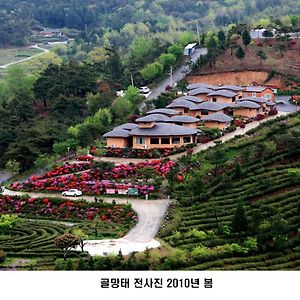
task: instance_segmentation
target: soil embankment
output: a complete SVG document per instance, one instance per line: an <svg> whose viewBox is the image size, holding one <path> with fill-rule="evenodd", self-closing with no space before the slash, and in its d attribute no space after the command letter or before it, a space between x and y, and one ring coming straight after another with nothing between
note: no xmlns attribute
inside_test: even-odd
<svg viewBox="0 0 300 300"><path fill-rule="evenodd" d="M258 84L263 85L269 76L269 72L265 71L230 71L228 72L221 72L215 73L194 75L187 78L190 83L194 83L201 82L209 84L214 84L219 85L230 84L243 85L241 86L249 85L254 83ZM268 85L272 85L281 88L285 88L285 81L283 77L276 75L267 82Z"/></svg>

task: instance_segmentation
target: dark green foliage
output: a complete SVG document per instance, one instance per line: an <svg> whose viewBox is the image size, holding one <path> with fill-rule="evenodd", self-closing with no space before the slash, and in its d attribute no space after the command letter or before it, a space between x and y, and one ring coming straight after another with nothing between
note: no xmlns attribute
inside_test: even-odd
<svg viewBox="0 0 300 300"><path fill-rule="evenodd" d="M249 32L246 28L242 33L242 37L243 43L247 50L247 46L251 43L251 37Z"/></svg>
<svg viewBox="0 0 300 300"><path fill-rule="evenodd" d="M241 202L237 205L231 225L234 231L239 233L242 232L247 231L248 227L248 222L245 213L244 208L242 203Z"/></svg>
<svg viewBox="0 0 300 300"><path fill-rule="evenodd" d="M243 60L245 56L245 53L243 49L241 48L243 47L239 47L236 52L236 56L238 60L239 59L240 61L244 61Z"/></svg>

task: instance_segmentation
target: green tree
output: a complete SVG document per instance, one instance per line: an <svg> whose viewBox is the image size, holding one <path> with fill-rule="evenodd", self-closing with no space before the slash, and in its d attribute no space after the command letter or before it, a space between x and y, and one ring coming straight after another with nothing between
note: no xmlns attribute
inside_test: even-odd
<svg viewBox="0 0 300 300"><path fill-rule="evenodd" d="M113 93L109 92L103 92L101 93L92 94L92 93L87 94L87 103L88 109L91 114L95 114L100 108L107 108L111 106L113 101L114 97Z"/></svg>
<svg viewBox="0 0 300 300"><path fill-rule="evenodd" d="M267 56L263 50L258 50L256 53L257 57L258 56L260 60L260 66L262 66L262 60L266 60L267 58Z"/></svg>
<svg viewBox="0 0 300 300"><path fill-rule="evenodd" d="M226 46L226 36L223 30L220 30L218 33L218 37L219 45L222 50L225 50Z"/></svg>
<svg viewBox="0 0 300 300"><path fill-rule="evenodd" d="M131 102L133 107L135 108L140 104L143 99L143 97L144 96L140 95L138 88L131 86L129 86L125 92L123 98L126 102L127 100Z"/></svg>
<svg viewBox="0 0 300 300"><path fill-rule="evenodd" d="M249 32L246 28L242 33L242 37L243 43L247 50L248 45L251 43L251 37Z"/></svg>
<svg viewBox="0 0 300 300"><path fill-rule="evenodd" d="M79 246L80 246L82 253L84 250L84 246L88 243L84 241L88 239L88 235L80 228L77 228L72 231L72 233L73 235L78 238L79 242Z"/></svg>
<svg viewBox="0 0 300 300"><path fill-rule="evenodd" d="M9 233L10 230L14 228L17 224L19 220L17 215L14 215L2 214L0 218L0 233L5 233L3 234Z"/></svg>
<svg viewBox="0 0 300 300"><path fill-rule="evenodd" d="M163 71L163 65L158 62L154 62L154 63L149 64L144 67L141 71L141 73L143 77L146 81L149 81L157 78L161 76Z"/></svg>
<svg viewBox="0 0 300 300"><path fill-rule="evenodd" d="M238 48L238 41L240 38L241 37L237 34L232 34L234 35L229 36L229 40L228 42L230 49L230 53L232 57L233 54L233 50L237 48Z"/></svg>
<svg viewBox="0 0 300 300"><path fill-rule="evenodd" d="M165 54L161 54L158 60L160 64L164 66L164 68L169 67L175 64L176 60L176 59L175 55L174 55L170 53L163 53Z"/></svg>
<svg viewBox="0 0 300 300"><path fill-rule="evenodd" d="M214 176L216 176L219 170L219 167L226 162L226 159L225 154L226 154L224 150L218 147L214 149L208 153L206 157L214 166Z"/></svg>
<svg viewBox="0 0 300 300"><path fill-rule="evenodd" d="M57 237L54 239L54 243L56 247L62 250L64 256L64 260L66 260L67 256L67 253L72 249L76 248L79 244L80 243L79 238L70 233L66 233L62 235Z"/></svg>
<svg viewBox="0 0 300 300"><path fill-rule="evenodd" d="M112 110L114 117L114 119L118 121L118 123L125 122L126 122L129 116L134 113L134 108L132 103L130 100L122 98L123 97L118 97L114 102L112 105Z"/></svg>
<svg viewBox="0 0 300 300"><path fill-rule="evenodd" d="M245 53L243 49L241 48L243 47L239 47L236 52L236 55L237 59L238 59L242 62L245 56Z"/></svg>
<svg viewBox="0 0 300 300"><path fill-rule="evenodd" d="M234 231L239 233L247 231L248 227L248 222L245 213L243 205L241 202L239 202L236 208L236 210L233 217L231 225Z"/></svg>
<svg viewBox="0 0 300 300"><path fill-rule="evenodd" d="M11 172L13 174L19 174L21 168L20 163L13 159L9 160L8 160L5 166L5 170L8 172Z"/></svg>
<svg viewBox="0 0 300 300"><path fill-rule="evenodd" d="M176 58L177 60L181 58L182 56L183 58L183 47L179 45L176 44L174 45L169 46L168 51L167 49L168 53L173 54Z"/></svg>

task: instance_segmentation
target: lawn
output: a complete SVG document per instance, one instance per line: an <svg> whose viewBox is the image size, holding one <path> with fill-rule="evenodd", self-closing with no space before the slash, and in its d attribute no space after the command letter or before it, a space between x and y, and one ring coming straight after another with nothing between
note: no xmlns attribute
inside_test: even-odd
<svg viewBox="0 0 300 300"><path fill-rule="evenodd" d="M19 48L15 49L0 49L0 66L3 65L24 59L24 58L32 56L38 54L42 52L43 51L39 49L23 48Z"/></svg>

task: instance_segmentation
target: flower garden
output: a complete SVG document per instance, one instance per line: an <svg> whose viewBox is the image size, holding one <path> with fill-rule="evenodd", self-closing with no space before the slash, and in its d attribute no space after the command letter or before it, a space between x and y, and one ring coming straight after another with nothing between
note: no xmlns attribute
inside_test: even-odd
<svg viewBox="0 0 300 300"><path fill-rule="evenodd" d="M180 153L187 151L187 149L191 148L197 145L193 144L189 144L179 147L169 148L147 149L142 149L120 148L113 148L109 147L105 148L105 152L103 156L108 157L129 158L137 158L150 159L161 158Z"/></svg>
<svg viewBox="0 0 300 300"><path fill-rule="evenodd" d="M45 174L41 176L33 176L27 181L23 183L17 182L10 185L10 189L31 192L45 191L50 192L61 192L66 190L75 188L81 190L84 195L130 195L130 191L136 191L134 195L144 195L153 193L158 191L161 181L171 170L175 163L168 160L154 160L150 162L144 162L136 164L123 164L116 166L109 170L104 170L100 168L92 168L91 164L87 163L73 164L67 164L56 167ZM79 173L72 173L74 172L81 172Z"/></svg>
<svg viewBox="0 0 300 300"><path fill-rule="evenodd" d="M88 220L93 220L98 217L104 222L124 223L129 222L136 222L136 215L129 205L114 205L107 203L89 203L83 200L78 201L74 201L55 198L30 198L15 196L0 196L0 214L16 214L23 217L30 218L43 218L56 220L73 221L78 222Z"/></svg>

